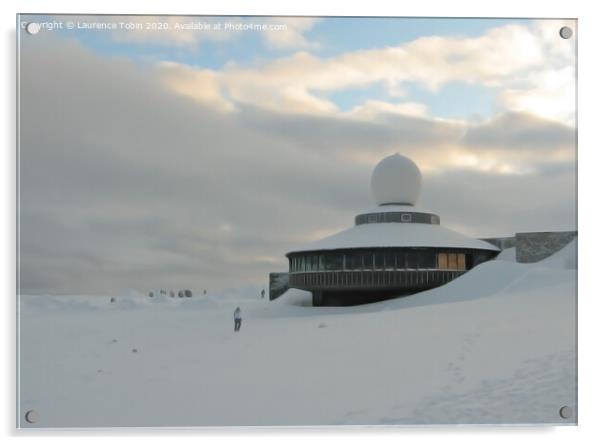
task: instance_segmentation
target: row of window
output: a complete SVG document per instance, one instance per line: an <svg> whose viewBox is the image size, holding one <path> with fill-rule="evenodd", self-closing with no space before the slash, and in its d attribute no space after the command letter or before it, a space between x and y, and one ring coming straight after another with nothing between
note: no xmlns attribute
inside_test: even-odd
<svg viewBox="0 0 602 445"><path fill-rule="evenodd" d="M355 219L356 225L372 223L386 223L390 222L411 223L439 224L440 220L438 216L433 214L413 212L384 212L380 213L359 214Z"/></svg>
<svg viewBox="0 0 602 445"><path fill-rule="evenodd" d="M290 259L290 272L345 270L364 270L397 269L401 270L408 269L433 269L466 270L466 259L464 253L441 253L414 251L405 252L378 252L343 254L297 255Z"/></svg>

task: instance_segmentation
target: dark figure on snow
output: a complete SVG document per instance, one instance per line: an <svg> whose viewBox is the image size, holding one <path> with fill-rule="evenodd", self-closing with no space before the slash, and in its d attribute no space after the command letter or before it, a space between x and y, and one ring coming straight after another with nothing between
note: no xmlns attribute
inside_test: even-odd
<svg viewBox="0 0 602 445"><path fill-rule="evenodd" d="M237 307L234 312L234 331L236 332L240 330L242 318L241 313L241 311L239 307Z"/></svg>
<svg viewBox="0 0 602 445"><path fill-rule="evenodd" d="M262 289L261 294L261 295L262 300L265 296L265 289Z"/></svg>

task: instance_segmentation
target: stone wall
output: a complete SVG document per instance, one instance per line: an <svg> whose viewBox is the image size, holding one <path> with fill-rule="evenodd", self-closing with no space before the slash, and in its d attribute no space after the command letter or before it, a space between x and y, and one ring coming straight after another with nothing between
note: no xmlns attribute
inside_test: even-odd
<svg viewBox="0 0 602 445"><path fill-rule="evenodd" d="M269 273L269 301L273 300L281 296L285 292L289 289L289 275L286 271L281 273Z"/></svg>
<svg viewBox="0 0 602 445"><path fill-rule="evenodd" d="M481 238L482 241L485 241L490 243L503 250L506 249L511 248L516 246L516 237L512 236L514 237L508 237L486 238Z"/></svg>
<svg viewBox="0 0 602 445"><path fill-rule="evenodd" d="M564 247L577 236L577 231L567 231L563 232L542 232L516 233L516 260L520 263L531 263L539 261L551 255Z"/></svg>

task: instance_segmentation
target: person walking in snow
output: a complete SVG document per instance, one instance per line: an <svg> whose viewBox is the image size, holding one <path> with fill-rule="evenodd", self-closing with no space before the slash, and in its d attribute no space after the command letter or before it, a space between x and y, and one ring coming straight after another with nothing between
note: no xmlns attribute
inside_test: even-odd
<svg viewBox="0 0 602 445"><path fill-rule="evenodd" d="M242 318L241 313L240 307L237 307L234 312L234 331L236 332L240 330Z"/></svg>
<svg viewBox="0 0 602 445"><path fill-rule="evenodd" d="M261 298L263 299L265 295L265 289L262 289L261 294Z"/></svg>

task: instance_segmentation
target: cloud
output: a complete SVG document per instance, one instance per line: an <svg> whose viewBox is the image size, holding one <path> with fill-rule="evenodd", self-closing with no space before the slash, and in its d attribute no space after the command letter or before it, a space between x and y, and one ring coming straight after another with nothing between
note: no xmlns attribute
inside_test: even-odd
<svg viewBox="0 0 602 445"><path fill-rule="evenodd" d="M190 67L169 62L161 62L157 68L158 73L166 85L175 92L182 95L190 97L204 104L222 112L227 111L234 111L235 105L224 97L215 72L211 70L194 69Z"/></svg>
<svg viewBox="0 0 602 445"><path fill-rule="evenodd" d="M112 17L108 16L104 20L119 23L124 23L129 26L120 26L112 32L113 39L118 42L124 42L140 44L151 44L184 48L196 48L200 42L220 42L244 38L254 34L258 34L268 47L276 49L305 48L315 48L317 43L308 41L303 34L309 31L320 19L307 17L252 17L186 16L144 16Z"/></svg>
<svg viewBox="0 0 602 445"><path fill-rule="evenodd" d="M387 107L375 107L369 120L337 114L285 113L232 100L211 73L194 79L207 87L195 97L175 93L162 71L124 59L97 56L73 41L50 38L21 40L20 224L20 282L22 292L76 293L115 293L130 289L185 288L210 290L253 284L266 284L268 272L287 268L284 252L295 244L352 224L354 215L373 205L368 186L374 160L396 151L412 156L424 171L426 187L420 204L441 213L443 221L476 236L507 235L517 230L574 229L574 159L548 159L545 147L547 139L564 135L563 130L537 117L514 115L473 127L468 124L400 113ZM457 160L468 154L480 160L490 157L500 163L527 162L530 169L514 174L501 174L498 170L467 166ZM505 147L506 132L524 120L526 129L514 137L515 147Z"/></svg>
<svg viewBox="0 0 602 445"><path fill-rule="evenodd" d="M278 49L301 48L315 48L319 47L318 42L309 42L303 34L313 28L315 24L322 20L318 18L302 17L274 17L272 18L267 18L268 25L271 25L279 30L264 33L265 41L271 46Z"/></svg>
<svg viewBox="0 0 602 445"><path fill-rule="evenodd" d="M320 58L306 51L300 51L258 66L240 66L232 62L225 69L213 71L212 75L226 98L232 102L260 107L279 112L319 114L336 114L341 112L333 101L328 98L329 93L378 84L383 85L393 102L369 102L358 107L356 113L366 118L374 107L411 115L425 115L425 106L406 97L404 85L414 83L435 91L447 84L458 82L481 85L495 89L500 110L526 112L573 125L575 106L575 41L559 38L558 29L565 24L574 25L572 21L546 20L524 25L512 24L495 28L478 37L423 37L397 46L351 51L327 58ZM170 83L176 91L195 97L194 91L203 86L203 79L195 83L185 67L171 64L169 73Z"/></svg>
<svg viewBox="0 0 602 445"><path fill-rule="evenodd" d="M413 102L406 102L392 103L381 101L369 100L355 107L347 113L351 117L360 119L373 120L388 114L393 115L424 117L427 117L427 107L425 104Z"/></svg>
<svg viewBox="0 0 602 445"><path fill-rule="evenodd" d="M548 120L526 113L508 113L498 116L480 125L470 126L463 140L468 146L499 148L507 150L520 149L536 149L547 150L564 149L574 146L575 138L575 130L558 122Z"/></svg>
<svg viewBox="0 0 602 445"><path fill-rule="evenodd" d="M546 69L525 74L525 80L521 82L515 82L516 86L509 86L499 93L498 100L502 107L519 112L526 112L575 126L576 94L576 79L575 64L553 69Z"/></svg>

